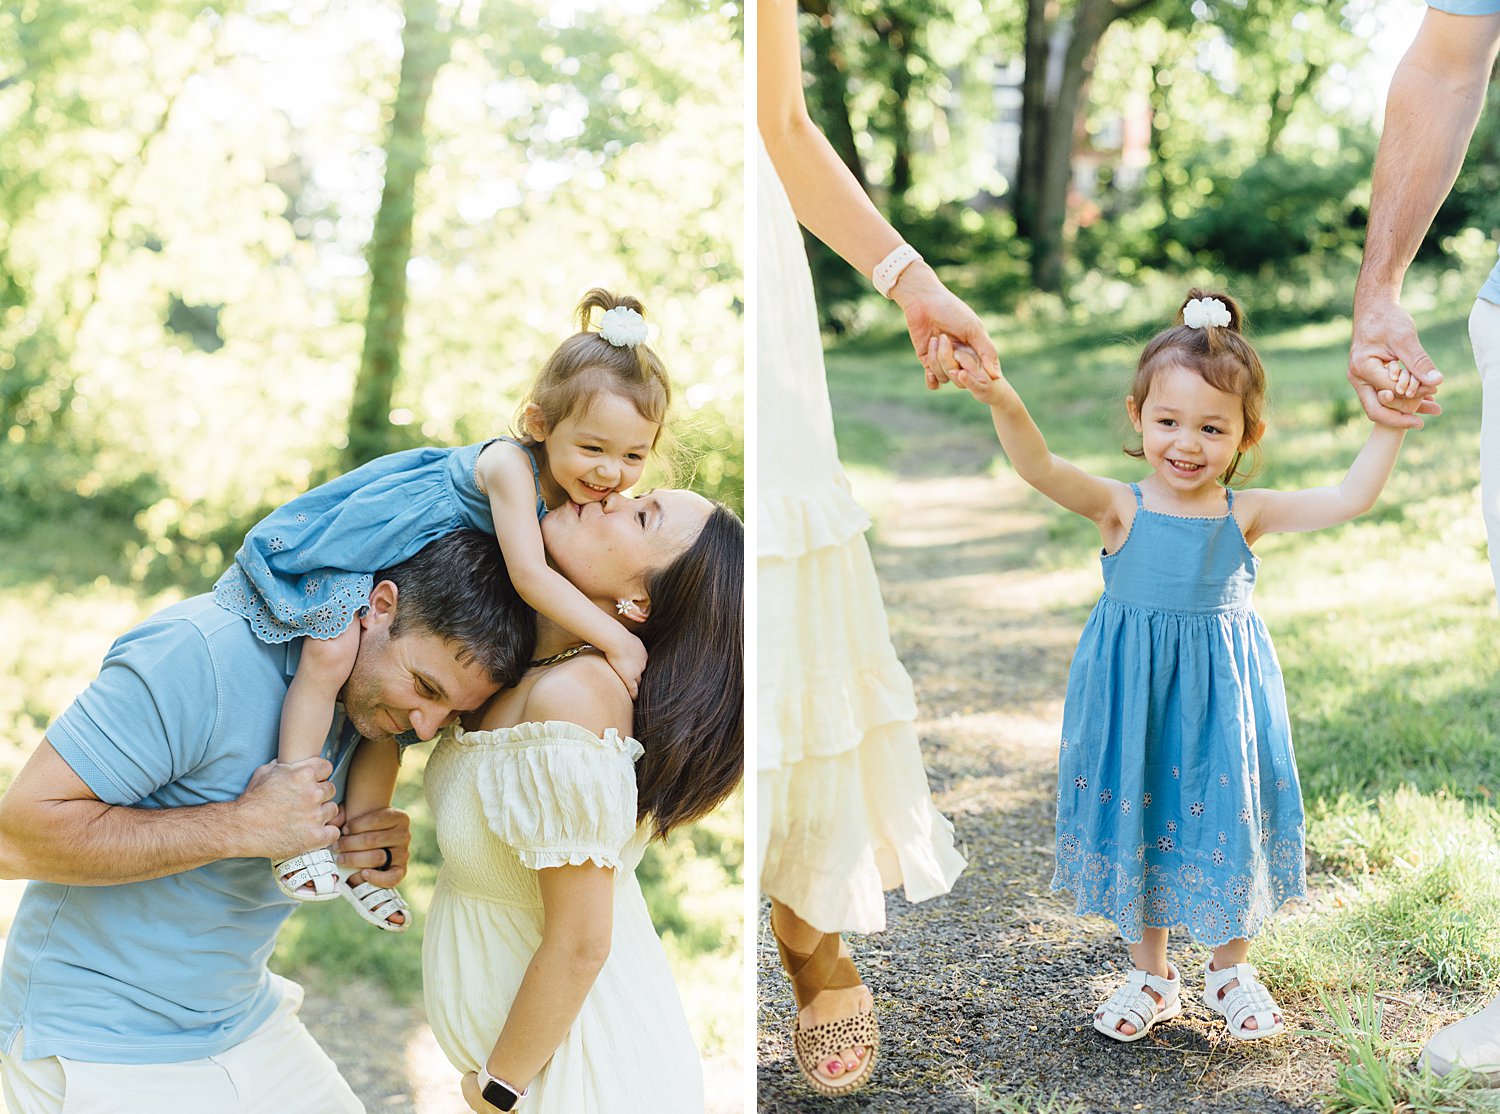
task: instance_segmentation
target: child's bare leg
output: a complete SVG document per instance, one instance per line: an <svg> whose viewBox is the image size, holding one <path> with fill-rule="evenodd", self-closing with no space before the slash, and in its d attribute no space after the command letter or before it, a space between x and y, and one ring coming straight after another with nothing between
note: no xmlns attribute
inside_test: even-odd
<svg viewBox="0 0 1500 1114"><path fill-rule="evenodd" d="M1237 964L1247 962L1250 943L1247 938L1235 938L1215 948L1212 953L1211 968L1217 972ZM1220 991L1219 996L1221 1000L1240 984L1238 979L1231 979ZM1244 1021L1243 1028L1253 1030L1259 1026L1253 1016ZM1278 1011L1273 1015L1278 1022L1283 1019Z"/></svg>
<svg viewBox="0 0 1500 1114"><path fill-rule="evenodd" d="M391 805L399 767L399 746L393 737L388 737L361 740L352 758L345 791L345 816L351 819ZM400 924L406 921L405 915L395 911L387 918L391 923ZM352 885L363 875L349 877Z"/></svg>
<svg viewBox="0 0 1500 1114"><path fill-rule="evenodd" d="M352 622L344 632L331 639L303 638L297 671L290 684L281 714L278 755L279 761L289 763L317 756L326 742L339 693L352 672L359 645L359 625Z"/></svg>
<svg viewBox="0 0 1500 1114"><path fill-rule="evenodd" d="M352 670L359 646L359 627L352 622L346 630L332 639L322 640L307 637L302 640L299 664L288 689L281 716L278 745L278 761L290 763L317 756L322 750L332 723L335 703ZM295 885L295 896L307 899L321 893L327 898L335 895L325 887L332 884L325 878L321 886L311 880L297 884L292 878L304 869L298 865L299 856L275 865L284 889ZM331 870L330 865L308 867L314 871Z"/></svg>
<svg viewBox="0 0 1500 1114"><path fill-rule="evenodd" d="M1134 967L1164 979L1172 977L1172 969L1167 958L1168 930L1163 928L1144 928L1142 942L1128 945ZM1121 1020L1117 1027L1124 1035L1133 1035L1136 1030L1130 1022ZM1148 985L1145 992L1162 1005L1161 996Z"/></svg>

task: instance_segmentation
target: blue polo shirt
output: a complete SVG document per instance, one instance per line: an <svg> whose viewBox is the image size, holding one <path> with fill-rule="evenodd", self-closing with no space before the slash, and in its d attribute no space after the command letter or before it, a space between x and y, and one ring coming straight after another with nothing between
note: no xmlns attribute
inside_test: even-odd
<svg viewBox="0 0 1500 1114"><path fill-rule="evenodd" d="M1495 15L1500 12L1500 0L1427 0L1428 7L1451 14L1465 16ZM1480 299L1496 304L1500 304L1500 262L1497 262L1484 283L1478 295Z"/></svg>
<svg viewBox="0 0 1500 1114"><path fill-rule="evenodd" d="M108 1063L168 1063L215 1055L239 1043L268 1018L279 1001L266 967L279 928L296 903L278 890L267 859L228 859L168 877L114 886L72 886L33 881L27 886L8 940L0 980L0 1047L7 1049L24 1026L26 1059L54 1056ZM106 655L99 676L45 732L49 743L103 802L151 810L233 800L245 789L255 768L276 757L280 711L299 657L300 642L267 645L256 640L247 622L202 595L159 612L122 636ZM339 710L322 754L335 764L340 791L358 735Z"/></svg>

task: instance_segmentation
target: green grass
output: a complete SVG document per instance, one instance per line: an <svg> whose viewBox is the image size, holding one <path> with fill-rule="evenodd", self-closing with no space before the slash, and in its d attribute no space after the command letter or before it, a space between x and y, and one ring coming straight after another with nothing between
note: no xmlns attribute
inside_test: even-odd
<svg viewBox="0 0 1500 1114"><path fill-rule="evenodd" d="M1314 903L1294 906L1253 946L1252 957L1285 1002L1310 1011L1322 995L1360 989L1421 997L1429 1007L1466 1011L1500 990L1500 694L1500 632L1477 496L1480 392L1465 329L1469 299L1448 280L1417 279L1410 293L1425 346L1448 377L1440 397L1446 413L1406 439L1396 473L1373 513L1336 530L1264 538L1256 604L1267 621L1284 670L1308 821ZM1158 324L1123 312L1081 320L1076 312L1039 323L1012 318L991 322L1005 368L1055 452L1096 473L1133 481L1146 471L1120 450L1127 435L1123 401L1140 343ZM1340 479L1369 430L1345 379L1349 321L1339 318L1252 334L1270 375L1269 428L1254 485L1294 490ZM925 392L903 336L836 348L827 359L840 440L857 486L883 483L895 457L920 452L935 429L987 433L989 412L958 391ZM1456 1088L1408 1073L1392 1084L1399 1105L1385 1105L1350 1027L1331 1020L1327 1035L1348 1051L1351 1066L1329 1111L1474 1109ZM1045 568L1095 569L1098 537L1092 525L1033 494L1032 505L1048 516L1048 542L1033 558ZM1076 600L1080 620L1097 595L1097 579ZM988 468L1001 477L1011 472L996 443Z"/></svg>

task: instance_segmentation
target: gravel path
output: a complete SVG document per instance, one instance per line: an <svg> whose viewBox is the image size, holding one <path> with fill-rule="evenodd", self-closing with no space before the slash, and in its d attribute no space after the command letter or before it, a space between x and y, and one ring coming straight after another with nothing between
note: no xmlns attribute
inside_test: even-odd
<svg viewBox="0 0 1500 1114"><path fill-rule="evenodd" d="M1314 1094L1329 1087L1337 1065L1321 1040L1291 1035L1257 1045L1234 1042L1198 997L1205 951L1172 945L1185 974L1184 1015L1133 1046L1117 1045L1091 1030L1090 1011L1117 983L1129 960L1110 923L1073 917L1070 896L1050 894L1056 746L1068 665L1085 613L1098 591L1097 571L1047 571L1034 558L1049 543L1040 499L1011 475L999 481L981 474L995 452L992 441L947 426L939 436L911 438L923 451L903 457L876 539L876 556L896 644L916 683L924 754L939 808L953 820L969 865L950 895L918 906L888 894L888 931L850 940L853 956L875 996L883 1030L878 1080L860 1095L834 1101L819 1099L799 1080L788 1037L796 1016L789 987L778 966L764 902L758 932L758 1103L762 1111L986 1111L1017 1092L1076 1100L1088 1111L1184 1111L1281 1113L1317 1110ZM904 409L868 418L906 432L921 416ZM1287 1010L1289 1028L1308 1021L1294 1008Z"/></svg>

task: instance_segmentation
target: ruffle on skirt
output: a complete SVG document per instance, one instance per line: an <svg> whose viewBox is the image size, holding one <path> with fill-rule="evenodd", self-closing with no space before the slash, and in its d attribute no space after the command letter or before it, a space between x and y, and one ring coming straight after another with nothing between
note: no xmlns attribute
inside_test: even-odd
<svg viewBox="0 0 1500 1114"><path fill-rule="evenodd" d="M760 773L758 784L761 890L793 909L802 920L825 932L875 932L885 929L885 890L902 886L908 901L919 902L947 893L967 862L954 846L953 827L933 804L912 723L894 722L875 728L854 748L832 757L805 759L792 766Z"/></svg>
<svg viewBox="0 0 1500 1114"><path fill-rule="evenodd" d="M891 644L879 587L864 538L858 534L842 546L820 548L794 561L771 559L758 562L759 675L758 680L758 769L763 773L813 757L830 757L857 747L871 729L886 723L914 720L916 711L913 687Z"/></svg>
<svg viewBox="0 0 1500 1114"><path fill-rule="evenodd" d="M758 556L763 559L772 558L792 559L822 548L842 546L868 529L871 523L870 518L844 486L823 485L814 493L762 492L758 500Z"/></svg>
<svg viewBox="0 0 1500 1114"><path fill-rule="evenodd" d="M953 828L932 802L914 725L915 703L911 682L892 648L876 575L862 534L842 545L819 548L795 560L769 559L759 561L759 680L758 785L761 888L821 931L879 932L885 925L884 890L902 886L909 901L921 901L948 892L966 862L954 847Z"/></svg>

